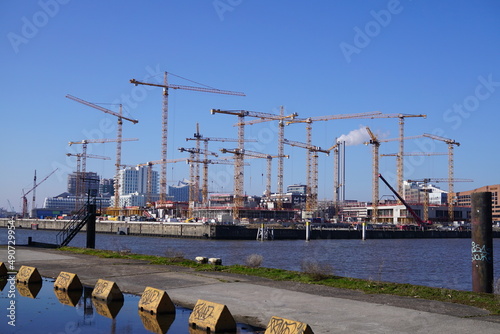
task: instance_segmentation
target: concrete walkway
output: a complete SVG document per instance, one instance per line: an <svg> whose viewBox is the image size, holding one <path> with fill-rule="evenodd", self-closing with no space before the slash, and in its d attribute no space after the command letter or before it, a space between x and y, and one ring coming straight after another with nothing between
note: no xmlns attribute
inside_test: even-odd
<svg viewBox="0 0 500 334"><path fill-rule="evenodd" d="M16 247L16 270L22 265L36 266L42 276L56 278L61 271L76 273L84 284L93 286L99 278L115 281L122 291L139 295L148 286L165 290L176 304L192 308L199 298L219 303L226 304L237 321L265 328L270 318L274 315L308 323L316 334L323 333L461 333L479 332L483 334L490 333L500 334L500 316L489 316L484 310L455 304L394 296L376 295L369 295L359 292L306 284L273 281L261 278L213 272L197 272L188 268L169 266L149 265L142 261L121 259L103 259L91 256L67 253L52 249ZM7 261L7 248L0 248L0 261Z"/></svg>

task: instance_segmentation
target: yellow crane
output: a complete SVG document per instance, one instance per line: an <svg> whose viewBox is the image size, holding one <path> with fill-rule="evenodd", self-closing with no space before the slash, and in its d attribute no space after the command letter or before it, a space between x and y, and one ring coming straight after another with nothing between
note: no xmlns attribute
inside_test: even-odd
<svg viewBox="0 0 500 334"><path fill-rule="evenodd" d="M90 107L101 111L105 113L110 114L117 117L117 134L116 161L115 166L114 189L114 208L119 208L119 173L121 166L122 144L122 134L123 120L126 120L134 124L138 124L138 120L133 119L123 116L122 104L119 104L119 112L117 113L96 104L84 100L68 94L66 97L67 98Z"/></svg>
<svg viewBox="0 0 500 334"><path fill-rule="evenodd" d="M126 141L136 141L139 139L135 138L130 138L122 139L124 138L120 138L116 139L90 139L78 141L71 141L69 142L69 146L76 144L81 144L82 146L82 162L81 167L82 173L85 177L86 173L86 165L87 149L87 145L93 143L100 143L121 142L119 143ZM119 194L115 193L115 196L119 196ZM116 178L115 181L115 185L117 181L117 179ZM78 197L77 200L78 202Z"/></svg>
<svg viewBox="0 0 500 334"><path fill-rule="evenodd" d="M277 191L278 195L278 209L282 209L282 201L281 197L283 192L283 168L284 146L284 121L287 119L293 119L299 114L295 113L285 116L284 113L284 107L280 106L280 115L242 110L230 110L224 111L217 109L212 109L211 114L222 113L238 116L238 123L234 124L238 127L238 149L243 150L244 148L244 126L254 124L258 122L268 121L272 121L274 120L279 122L278 143L278 164L278 187ZM243 190L243 171L242 167L243 155L237 155L235 161L235 185L235 194L237 190L239 195L235 195L235 198L241 206L241 201L240 197ZM259 119L253 121L245 122L245 116L254 117Z"/></svg>
<svg viewBox="0 0 500 334"><path fill-rule="evenodd" d="M365 127L370 137L370 142L365 142L365 146L366 145L372 144L372 163L373 167L372 188L372 223L376 223L378 219L379 190L379 147L382 142L388 142L401 140L401 138L383 139L381 140L376 137L370 129L369 127ZM424 135L418 135L416 136L404 137L403 140L414 139L422 137Z"/></svg>
<svg viewBox="0 0 500 334"><path fill-rule="evenodd" d="M167 161L167 148L168 126L168 101L169 89L175 89L221 94L240 96L245 96L245 94L241 92L230 91L226 90L221 90L209 87L200 87L180 85L170 84L168 82L168 73L164 71L164 80L163 84L150 83L138 81L132 78L129 82L135 85L145 85L163 88L162 117L162 130L161 153L161 160ZM162 163L160 175L160 201L166 201L167 179L167 165Z"/></svg>
<svg viewBox="0 0 500 334"><path fill-rule="evenodd" d="M82 157L85 157L85 159L89 158L106 160L110 160L110 157L89 154L83 155L83 153L78 153L74 154L72 153L68 153L65 155L69 157L72 156L76 157L76 172L75 189L76 187L75 195L75 199L80 199L82 195L83 189L83 183L81 171L81 161ZM79 201L75 200L75 210L77 210L79 206L78 202Z"/></svg>
<svg viewBox="0 0 500 334"><path fill-rule="evenodd" d="M208 163L208 156L207 152L209 152L208 148L208 144L210 141L223 142L238 142L238 139L229 138L211 137L205 137L199 133L199 125L197 122L196 127L196 131L192 138L186 138L186 141L196 141L196 148L200 149L200 142L204 142L204 148L205 152L203 161L202 159L201 161L198 153L193 160L200 161L199 163L203 163L203 179L204 181L202 187L202 201L205 207L208 205ZM257 142L257 140L253 139L244 139L244 142ZM195 174L196 174L199 179L199 173L198 162ZM212 162L212 164L220 164L216 163Z"/></svg>
<svg viewBox="0 0 500 334"><path fill-rule="evenodd" d="M199 159L199 154L202 153L207 156L212 155L216 157L219 155L217 153L202 149L198 148L186 148L180 147L178 150L181 152L186 152L190 153L190 158L188 159L188 163L190 167L190 176L189 199L189 212L188 216L191 217L194 207L199 201L199 192L200 188L199 171L197 174Z"/></svg>
<svg viewBox="0 0 500 334"><path fill-rule="evenodd" d="M453 183L454 175L454 146L460 146L460 143L454 140L442 137L437 135L425 133L424 136L432 139L444 142L448 145L448 180L449 178L448 185L448 212L449 220L453 222L454 216L454 181Z"/></svg>
<svg viewBox="0 0 500 334"><path fill-rule="evenodd" d="M423 178L425 179L417 180L408 180L408 182L419 182L423 183L424 197L424 221L428 223L429 217L429 200L428 183L431 182L437 182L435 183L444 182L449 182L449 179L437 178ZM456 182L473 182L473 180L469 179L454 179L451 181Z"/></svg>
<svg viewBox="0 0 500 334"><path fill-rule="evenodd" d="M185 161L187 161L187 159L183 158L179 159L173 159L164 161L162 160L150 161L145 163L137 164L137 167L148 166L147 175L147 182L146 191L147 195L146 200L146 206L148 202L149 203L151 204L152 191L152 185L153 165L171 163L175 163ZM127 166L130 167L135 167L133 166Z"/></svg>
<svg viewBox="0 0 500 334"><path fill-rule="evenodd" d="M306 167L311 170L311 177L307 179L306 193L306 211L312 213L317 210L317 199L318 177L318 151L329 155L330 150L326 150L321 148L322 147L315 146L305 143L298 142L285 139L284 143L288 145L303 148L312 152L312 159L306 161Z"/></svg>

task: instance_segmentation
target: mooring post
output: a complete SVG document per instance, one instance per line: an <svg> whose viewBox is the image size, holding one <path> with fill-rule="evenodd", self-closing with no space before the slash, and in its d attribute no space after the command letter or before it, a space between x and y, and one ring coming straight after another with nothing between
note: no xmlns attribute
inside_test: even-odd
<svg viewBox="0 0 500 334"><path fill-rule="evenodd" d="M87 234L86 247L88 248L95 249L96 229L96 205L94 204L88 204L88 212L90 215L89 219L87 222L86 226L87 230Z"/></svg>
<svg viewBox="0 0 500 334"><path fill-rule="evenodd" d="M362 240L366 240L366 222L363 222L362 225Z"/></svg>
<svg viewBox="0 0 500 334"><path fill-rule="evenodd" d="M310 222L308 221L306 221L306 241L309 241L310 239Z"/></svg>
<svg viewBox="0 0 500 334"><path fill-rule="evenodd" d="M472 239L472 291L476 292L493 293L493 249L492 226L492 192L480 192L478 193L473 193L471 197L472 203L471 207Z"/></svg>

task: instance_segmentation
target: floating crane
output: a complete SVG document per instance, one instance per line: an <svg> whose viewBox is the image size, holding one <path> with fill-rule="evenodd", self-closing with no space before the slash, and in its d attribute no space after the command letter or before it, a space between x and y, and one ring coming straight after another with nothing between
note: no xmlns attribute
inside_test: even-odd
<svg viewBox="0 0 500 334"><path fill-rule="evenodd" d="M211 114L220 113L238 116L238 123L234 124L238 126L238 150L244 150L244 127L247 123L244 117L246 116L258 118L258 120L254 120L254 122L270 121L275 120L279 121L278 146L278 156L280 156L278 163L278 209L282 208L281 194L283 193L283 167L284 145L284 121L287 119L294 119L298 114L294 113L285 117L283 105L280 108L280 115L242 110L226 110L212 109ZM243 179L243 166L242 168L243 159L243 155L236 155L235 160L235 178L234 197L237 204L242 205ZM251 120L248 124L254 124Z"/></svg>
<svg viewBox="0 0 500 334"><path fill-rule="evenodd" d="M454 185L453 181L454 175L454 146L460 146L460 144L454 140L435 135L426 133L424 136L432 139L445 142L448 146L448 180L449 178L448 187L448 212L449 220L453 222L454 216L454 203L453 199L454 193Z"/></svg>
<svg viewBox="0 0 500 334"><path fill-rule="evenodd" d="M73 96L68 94L66 97L72 100L114 116L117 117L117 139L115 171L114 186L114 207L115 209L119 207L119 173L121 166L121 157L122 151L121 147L122 143L122 134L123 120L126 120L134 124L138 124L138 120L133 119L123 116L122 105L123 104L119 104L119 113L117 113L90 102L84 100Z"/></svg>
<svg viewBox="0 0 500 334"><path fill-rule="evenodd" d="M317 146L313 146L308 144L295 141L291 141L285 138L284 143L288 145L303 148L308 150L312 152L312 159L306 161L306 167L311 170L312 170L311 175L307 180L307 185L306 189L307 193L306 200L306 211L313 212L317 210L317 199L318 177L318 151L329 155L330 151Z"/></svg>
<svg viewBox="0 0 500 334"><path fill-rule="evenodd" d="M89 154L83 155L83 153L75 153L77 154L69 153L65 154L69 157L70 156L75 156L77 161L76 168L76 189L75 198L79 199L82 195L83 186L81 170L81 160L83 156L85 159L90 158L106 160L110 160L110 157ZM79 208L78 207L78 202L79 201L75 200L75 209Z"/></svg>
<svg viewBox="0 0 500 334"><path fill-rule="evenodd" d="M209 137L205 137L199 133L199 125L197 122L196 127L196 133L194 133L193 138L186 138L186 142L192 140L196 141L196 148L200 149L200 142L204 141L204 148L205 152L203 160L200 160L199 155L195 156L195 161L201 161L198 163L203 163L204 170L202 190L202 201L205 206L209 205L208 204L208 156L207 152L209 152L208 147L209 141L226 142L238 142L238 139L229 138ZM257 140L253 139L244 139L244 142L257 142ZM199 179L199 169L197 164L196 172L195 173ZM215 163L213 159L211 164L221 164L219 163Z"/></svg>
<svg viewBox="0 0 500 334"><path fill-rule="evenodd" d="M58 168L57 168L54 170L38 183L36 183L36 172L35 170L34 184L32 188L26 192L25 193L23 189L23 196L21 197L23 202L22 213L22 217L27 218L28 216L28 207L27 198L26 196L33 191L35 193L36 188L41 184L44 182L58 170ZM33 203L36 203L35 202L35 195L33 195ZM34 209L34 207L31 208Z"/></svg>
<svg viewBox="0 0 500 334"><path fill-rule="evenodd" d="M164 84L159 84L143 82L132 79L129 81L136 86L139 85L145 85L159 87L163 88L162 120L162 131L161 154L161 159L165 161L167 160L167 146L168 124L168 95L169 89L177 89L194 91L221 94L240 96L245 96L245 94L241 92L222 90L206 87L199 87L179 85L169 84L168 81L168 73L164 72ZM166 201L167 179L167 169L166 164L162 164L160 176L160 201Z"/></svg>
<svg viewBox="0 0 500 334"><path fill-rule="evenodd" d="M408 180L408 182L419 182L423 183L424 195L424 221L429 221L429 200L428 183L431 182L437 182L435 183L444 182L449 182L449 179L437 178L423 178L425 179L417 180ZM453 179L452 182L473 182L473 180L469 179Z"/></svg>

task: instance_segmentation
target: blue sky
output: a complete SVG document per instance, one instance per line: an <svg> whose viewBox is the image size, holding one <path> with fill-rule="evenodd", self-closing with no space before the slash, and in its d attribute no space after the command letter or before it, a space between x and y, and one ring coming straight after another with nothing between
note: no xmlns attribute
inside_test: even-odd
<svg viewBox="0 0 500 334"><path fill-rule="evenodd" d="M434 133L458 141L461 145L455 149L455 178L472 178L475 183L457 183L454 188L459 191L497 183L499 106L500 102L500 20L500 4L496 1L300 1L225 0L157 1L95 1L59 0L21 1L5 0L0 3L0 52L2 77L0 105L2 115L0 181L0 207L8 208L7 199L19 211L23 189L30 189L36 168L39 181L57 167L59 171L37 188L37 205L42 206L44 197L56 195L66 190L67 173L75 169L75 160L66 158L65 153L79 151L80 147L68 146L68 141L116 137L114 118L65 98L69 94L96 103L124 103L126 115L139 120L139 124L124 123L123 138L139 138L138 142L124 143L122 162L130 165L160 159L162 89L131 86L130 79L158 82L165 71L217 88L245 92L247 96L241 97L185 91L171 91L169 113L168 159L186 157L176 148L194 146L184 138L192 136L198 121L202 135L210 137L237 137L236 116L210 114L210 108L249 110L276 114L282 104L288 113L296 112L303 117L375 111L387 113L428 114L426 119L407 119L405 131L407 136ZM371 146L357 145L346 148L346 199L371 200ZM313 144L328 148L337 137L366 125L382 137L391 138L398 136L397 119L320 121L313 125ZM447 156L407 159L406 178L447 178ZM277 133L275 124L265 123L246 127L247 138L259 139L258 145L249 145L248 149L269 153L277 153ZM285 185L305 182L305 150L286 146ZM111 161L88 159L87 169L110 179L114 174L115 144L97 144L90 147L89 153L111 157ZM245 190L248 194L261 194L265 188L265 161L253 160L246 169ZM319 162L319 199L332 198L333 157L321 156ZM232 192L232 166L210 166L210 191ZM406 141L406 151L447 152L445 143L424 140ZM168 165L168 184L189 176L187 165L181 163ZM290 140L305 141L305 126L297 124L286 127L285 134ZM395 174L395 158L385 157L380 159L380 171L387 175ZM381 145L381 153L397 152L397 142ZM188 81L172 76L169 83L195 85ZM232 148L234 144L214 144L209 149ZM381 186L381 195L389 194L389 190ZM105 105L109 109L119 111L115 105ZM274 162L273 191L276 184Z"/></svg>

